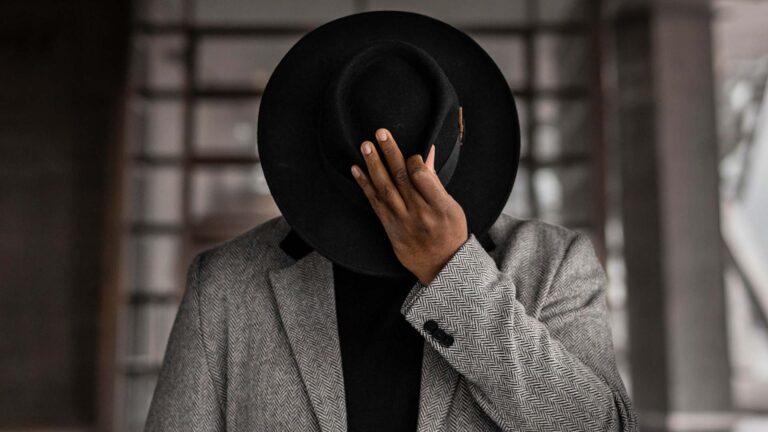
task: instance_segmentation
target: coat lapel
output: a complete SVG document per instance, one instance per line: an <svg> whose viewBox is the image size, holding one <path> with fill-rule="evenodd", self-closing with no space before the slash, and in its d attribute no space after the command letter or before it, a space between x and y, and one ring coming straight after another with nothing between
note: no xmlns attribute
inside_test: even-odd
<svg viewBox="0 0 768 432"><path fill-rule="evenodd" d="M346 430L346 411L343 379L335 303L332 268L332 263L315 251L311 251L288 266L271 270L268 275L273 288L279 311L304 383L322 432L341 432Z"/></svg>

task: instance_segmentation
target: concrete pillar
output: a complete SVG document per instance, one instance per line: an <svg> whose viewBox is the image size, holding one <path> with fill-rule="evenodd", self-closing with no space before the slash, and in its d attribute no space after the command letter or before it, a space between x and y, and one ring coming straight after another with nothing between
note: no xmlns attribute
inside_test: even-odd
<svg viewBox="0 0 768 432"><path fill-rule="evenodd" d="M618 150L621 162L622 206L626 255L633 397L644 431L730 431L730 370L727 347L718 193L717 146L711 36L711 6L707 0L615 1L609 3L608 11L614 33L617 88Z"/></svg>

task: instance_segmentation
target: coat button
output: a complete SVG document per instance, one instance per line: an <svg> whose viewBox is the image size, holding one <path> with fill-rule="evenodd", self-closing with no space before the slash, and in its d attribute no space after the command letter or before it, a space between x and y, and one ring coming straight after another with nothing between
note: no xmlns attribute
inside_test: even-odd
<svg viewBox="0 0 768 432"><path fill-rule="evenodd" d="M446 347L450 347L454 342L454 338L441 329L436 329L432 334L433 338L434 338L442 345Z"/></svg>
<svg viewBox="0 0 768 432"><path fill-rule="evenodd" d="M450 335L446 334L446 336L442 342L446 347L450 347L454 342L454 338Z"/></svg>
<svg viewBox="0 0 768 432"><path fill-rule="evenodd" d="M433 334L434 331L438 329L438 324L433 320L429 320L424 323L424 328L429 334Z"/></svg>

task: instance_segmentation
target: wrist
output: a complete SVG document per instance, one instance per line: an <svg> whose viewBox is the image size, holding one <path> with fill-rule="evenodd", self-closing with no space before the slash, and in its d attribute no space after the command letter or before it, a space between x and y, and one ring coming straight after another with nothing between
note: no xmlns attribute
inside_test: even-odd
<svg viewBox="0 0 768 432"><path fill-rule="evenodd" d="M423 273L417 276L421 284L425 286L429 285L434 280L445 265L448 260L445 260L443 263L432 267L431 270L423 272Z"/></svg>

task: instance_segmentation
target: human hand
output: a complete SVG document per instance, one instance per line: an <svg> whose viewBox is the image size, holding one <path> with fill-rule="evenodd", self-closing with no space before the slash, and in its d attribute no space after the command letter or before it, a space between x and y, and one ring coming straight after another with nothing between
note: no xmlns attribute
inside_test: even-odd
<svg viewBox="0 0 768 432"><path fill-rule="evenodd" d="M361 148L367 167L367 175L355 164L350 169L383 225L399 261L416 276L423 285L428 285L448 261L469 237L465 213L460 205L444 188L434 169L435 146L432 145L426 162L418 153L405 160L396 142L388 130L383 128L376 131L376 138L384 154L388 171L371 141L362 142Z"/></svg>

